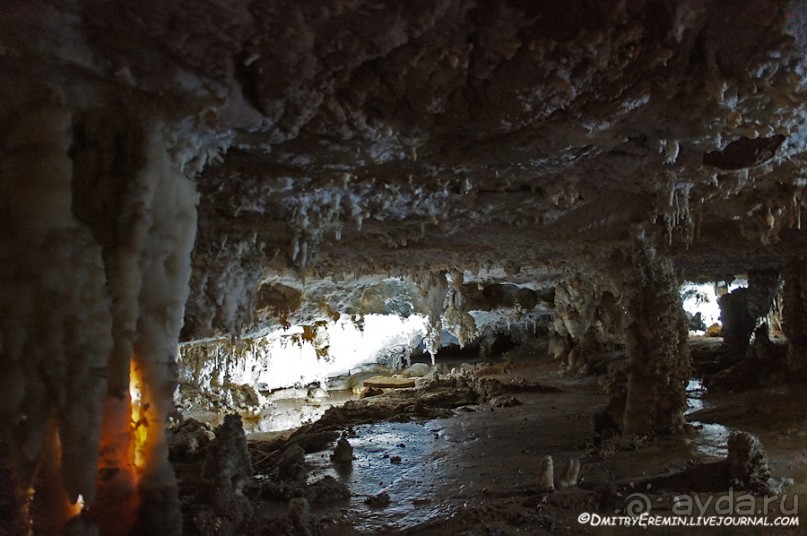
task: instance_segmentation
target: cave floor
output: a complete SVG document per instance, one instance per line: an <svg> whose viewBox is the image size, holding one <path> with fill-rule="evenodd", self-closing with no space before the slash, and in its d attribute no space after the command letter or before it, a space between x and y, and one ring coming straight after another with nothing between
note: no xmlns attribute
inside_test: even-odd
<svg viewBox="0 0 807 536"><path fill-rule="evenodd" d="M506 382L535 382L560 389L554 392L520 392L513 395L522 405L494 408L489 402L452 408L450 416L430 419L393 419L350 426L354 460L347 468L333 464L328 457L332 449L306 454L309 483L329 474L349 487L351 499L311 506L311 516L320 520L316 526L322 534L607 534L626 533L625 527L592 526L578 523L580 514L619 515L631 494L646 486L642 482L656 475L669 474L726 457L727 433L738 428L758 435L767 451L774 479L793 479L793 485L783 490L789 496L807 493L807 404L807 389L779 387L734 394L705 394L694 381L689 417L694 429L688 435L658 440L626 450L595 454L592 445L591 415L607 402L594 377L574 378L559 375L555 361L519 359L508 372L487 376ZM546 454L554 458L556 479L569 458L579 458L581 465L579 485L545 494L538 486L541 461ZM689 490L642 489L653 504L652 515L672 517L672 496ZM659 534L687 534L700 530L716 534L726 533L726 527L649 528ZM266 502L255 511L258 517L283 515L283 503ZM741 528L744 534L800 534L799 529ZM390 504L384 507L367 506L365 498L383 492L389 494ZM704 499L726 495L726 489L698 496ZM253 436L251 442L260 442L260 436ZM803 515L798 525L806 526Z"/></svg>

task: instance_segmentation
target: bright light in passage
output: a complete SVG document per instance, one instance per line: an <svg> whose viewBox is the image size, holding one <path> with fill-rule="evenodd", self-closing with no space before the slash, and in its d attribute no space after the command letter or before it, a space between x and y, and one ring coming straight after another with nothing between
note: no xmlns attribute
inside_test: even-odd
<svg viewBox="0 0 807 536"><path fill-rule="evenodd" d="M713 324L720 323L720 309L718 305L718 297L715 291L715 285L711 283L698 284L698 283L686 282L679 288L679 292L683 299L683 309L693 316L699 312L704 323L707 328ZM733 280L728 287L728 291L732 291L738 288L747 287L747 281L741 278ZM703 334L703 331L693 331L694 334Z"/></svg>
<svg viewBox="0 0 807 536"><path fill-rule="evenodd" d="M698 284L688 282L680 286L680 294L683 298L683 307L691 316L700 313L704 324L707 327L719 322L720 312L715 291L715 287L713 283Z"/></svg>
<svg viewBox="0 0 807 536"><path fill-rule="evenodd" d="M293 336L303 333L302 326L293 326L287 331L279 330L270 334L263 340L264 344L256 345L255 354L247 357L248 362L232 371L231 382L238 384L263 384L269 389L289 387L299 384L305 385L317 381L324 382L329 378L346 374L364 364L376 362L382 357L391 353L408 356L411 349L418 344L426 332L427 320L425 316L413 315L404 319L394 315L365 315L364 320L364 331L358 330L350 320L345 317L323 329L328 342L328 358L318 358L314 346L307 342L299 346L291 341Z"/></svg>

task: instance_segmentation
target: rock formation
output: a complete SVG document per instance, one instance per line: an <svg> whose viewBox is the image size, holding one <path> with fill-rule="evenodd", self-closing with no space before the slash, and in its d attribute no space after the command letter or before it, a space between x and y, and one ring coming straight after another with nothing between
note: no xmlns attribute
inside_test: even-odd
<svg viewBox="0 0 807 536"><path fill-rule="evenodd" d="M804 12L797 1L581 0L542 2L464 0L431 2L178 0L169 2L7 0L0 8L0 426L0 533L27 534L66 525L81 497L88 509L68 525L78 530L181 534L178 492L163 425L173 412L173 390L190 369L178 370L177 343L211 344L191 366L215 376L247 365L224 349L296 326L288 336L328 360L327 326L348 319L361 331L371 313L424 318L423 345L435 360L449 337L489 350L498 333L545 334L550 324L567 370L584 373L590 351L625 341L630 358L622 432L641 435L680 429L689 366L676 283L682 278L711 278L785 266L784 321L793 369L805 366L803 256L807 240L801 229L807 159ZM290 524L309 531L307 502L297 501Z"/></svg>

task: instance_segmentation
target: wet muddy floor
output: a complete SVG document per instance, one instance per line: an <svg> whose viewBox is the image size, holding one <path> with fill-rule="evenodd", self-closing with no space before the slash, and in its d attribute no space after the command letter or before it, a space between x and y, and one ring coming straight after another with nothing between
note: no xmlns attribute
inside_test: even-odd
<svg viewBox="0 0 807 536"><path fill-rule="evenodd" d="M311 507L311 517L321 520L317 526L322 534L623 534L625 528L595 527L578 523L578 516L589 511L605 516L618 514L631 483L725 458L727 437L732 430L745 430L758 436L766 448L773 477L784 482L784 494L807 494L807 389L790 386L739 393L710 394L696 381L689 383L690 407L687 417L694 430L686 436L659 440L603 456L593 452L591 416L607 402L594 377L570 378L558 375L556 361L517 360L507 373L488 376L506 382L537 382L557 389L551 392L516 392L511 395L520 405L497 407L489 401L453 407L439 418L407 417L353 424L344 422L355 460L347 465L335 464L329 459L335 440L322 451L308 453L305 458L309 484L328 474L348 486L352 498ZM547 494L538 488L541 458L551 454L558 469L571 458L579 458L581 465L579 485ZM733 529L706 527L699 529L648 529L649 533L670 534L708 533L801 534L807 529ZM670 490L644 490L654 503L652 514L670 516ZM368 506L365 499L383 492L389 495L388 506ZM266 504L261 513L282 512L282 504ZM267 437L255 433L250 442L258 444Z"/></svg>

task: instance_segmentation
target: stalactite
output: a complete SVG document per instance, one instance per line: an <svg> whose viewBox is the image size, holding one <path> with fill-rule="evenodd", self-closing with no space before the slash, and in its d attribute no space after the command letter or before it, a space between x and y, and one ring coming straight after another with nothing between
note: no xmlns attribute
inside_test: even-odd
<svg viewBox="0 0 807 536"><path fill-rule="evenodd" d="M587 280L578 274L568 281L556 286L554 295L555 315L549 329L549 349L554 358L562 360L561 371L568 373L586 373L589 357L599 352L611 350L621 343L621 312L611 292L605 291L591 279Z"/></svg>
<svg viewBox="0 0 807 536"><path fill-rule="evenodd" d="M442 315L446 297L449 289L448 283L444 272L433 272L435 273L420 274L415 281L425 304L428 310L429 322L424 340L427 350L430 354L432 359L432 364L435 364L436 355L440 345L442 325Z"/></svg>
<svg viewBox="0 0 807 536"><path fill-rule="evenodd" d="M75 504L80 495L89 507L79 524L106 533L180 534L181 526L176 484L163 438L163 425L172 405L176 347L188 290L190 252L195 238L197 193L188 176L199 169L182 169L191 158L205 152L184 146L189 135L171 135L176 131L155 120L136 143L120 143L120 133L142 128L131 117L101 114L88 124L46 91L48 104L19 103L22 118L5 130L0 179L0 229L0 338L2 350L0 357L0 466L6 478L5 492L0 493L1 529L9 534L52 533L82 508ZM132 421L128 388L130 363L134 354L143 373L149 433L144 450L149 460L137 468L132 457Z"/></svg>
<svg viewBox="0 0 807 536"><path fill-rule="evenodd" d="M655 250L642 235L634 248L626 270L627 312L628 316L625 334L630 364L628 375L627 396L622 425L624 437L681 431L684 425L683 413L687 406L685 388L691 372L690 357L687 341L687 325L678 293L679 286L670 259L657 257Z"/></svg>
<svg viewBox="0 0 807 536"><path fill-rule="evenodd" d="M464 298L462 294L462 287L464 280L463 273L458 270L452 270L450 274L451 278L450 287L447 292L444 302L444 316L447 330L458 339L461 348L468 342L472 340L478 336L478 331L475 320L466 310Z"/></svg>
<svg viewBox="0 0 807 536"><path fill-rule="evenodd" d="M142 261L143 274L133 359L142 372L143 383L146 387L143 404L149 429L145 445L145 466L139 469L138 490L141 502L135 530L139 533L181 534L181 525L176 480L168 459L168 451L163 432L168 413L173 409L173 394L177 380L175 361L179 334L188 293L190 276L190 255L196 231L196 208L198 197L193 184L181 171L179 163L167 153L166 148L174 144L162 124L156 124L150 134L146 168L142 171L155 181L151 213L151 225L144 246Z"/></svg>

